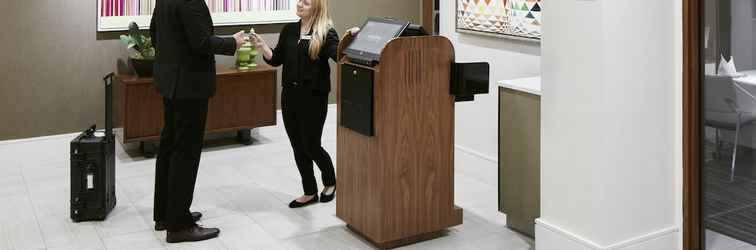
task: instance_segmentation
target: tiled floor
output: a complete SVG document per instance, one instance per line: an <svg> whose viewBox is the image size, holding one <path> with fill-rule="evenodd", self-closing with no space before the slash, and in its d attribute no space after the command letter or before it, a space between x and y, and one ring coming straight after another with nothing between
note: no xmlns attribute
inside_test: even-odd
<svg viewBox="0 0 756 250"><path fill-rule="evenodd" d="M703 173L705 178L703 190L704 194L704 211L708 211L706 221L707 226L706 235L706 250L756 250L756 246L746 241L753 238L754 232L753 221L755 216L752 209L756 204L756 199L753 199L754 185L756 181L756 175L753 170L756 162L756 151L746 147L739 147L734 181L730 181L730 175L732 144L728 142L723 142L719 153L720 157L715 157L716 147L714 142L715 138L714 130L710 130L706 138Z"/></svg>
<svg viewBox="0 0 756 250"><path fill-rule="evenodd" d="M203 155L192 210L205 213L200 224L221 228L221 236L216 239L197 243L165 244L165 233L152 231L152 201L155 159L145 159L130 145L125 149L119 145L117 151L117 206L105 222L72 223L69 219L69 143L73 136L62 136L18 142L0 142L0 249L189 249L373 249L370 245L346 229L344 223L335 217L335 202L296 210L290 209L285 205L302 191L299 179L281 120L279 126L259 129L252 146L240 146L224 138L210 140ZM402 248L409 249L532 249L532 241L505 228L505 216L497 212L496 169L493 164L462 152L456 152L455 203L464 209L464 224L450 229L446 236ZM325 132L324 144L335 159L335 120L331 110Z"/></svg>
<svg viewBox="0 0 756 250"><path fill-rule="evenodd" d="M756 250L756 246L750 244L721 234L707 229L706 234L706 250Z"/></svg>

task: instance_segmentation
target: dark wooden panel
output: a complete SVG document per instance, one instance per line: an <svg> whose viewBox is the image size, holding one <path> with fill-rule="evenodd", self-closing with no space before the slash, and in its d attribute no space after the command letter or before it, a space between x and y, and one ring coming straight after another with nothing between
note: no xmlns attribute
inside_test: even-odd
<svg viewBox="0 0 756 250"><path fill-rule="evenodd" d="M339 183L339 199L337 199L337 216L348 223L353 227L375 234L379 233L380 224L375 222L375 218L382 218L383 214L377 205L381 202L379 194L380 181L376 178L369 178L373 176L379 176L374 173L380 170L375 168L378 155L370 154L364 152L375 152L377 148L377 141L373 138L365 137L347 128L338 125L337 131L337 179ZM339 125L341 121L341 67L337 67L337 86L336 90L337 98L337 117ZM344 57L343 51L351 42L353 38L348 32L343 38L339 46L339 56L341 64L349 62ZM380 82L380 75L376 74L374 82Z"/></svg>
<svg viewBox="0 0 756 250"><path fill-rule="evenodd" d="M266 65L261 65L257 68L249 71L238 71L230 67L218 66L217 71L217 84L216 95L209 101L207 126L206 131L211 132L229 131L276 125L276 85L277 77L276 70ZM154 140L158 140L163 124L163 109L162 98L152 83L152 78L139 78L128 75L118 75L115 97L116 105L115 118L121 141L125 143Z"/></svg>
<svg viewBox="0 0 756 250"><path fill-rule="evenodd" d="M214 130L226 128L243 127L256 127L261 126L274 125L275 117L276 89L275 74L245 74L241 75L218 75L218 87L216 96L210 99L207 129Z"/></svg>
<svg viewBox="0 0 756 250"><path fill-rule="evenodd" d="M449 94L450 66L454 57L453 47L447 39L438 37L428 38L401 38L391 42L384 50L381 60L381 82L376 85L376 133L384 133L383 140L379 142L379 166L386 167L381 176L388 182L381 194L387 202L383 206L392 216L384 217L388 225L382 229L385 241L397 240L408 236L427 233L446 228L453 209L454 119L454 98Z"/></svg>
<svg viewBox="0 0 756 250"><path fill-rule="evenodd" d="M114 76L113 87L113 126L115 134L119 138L124 138L123 131L125 115L125 84L122 80L120 76Z"/></svg>
<svg viewBox="0 0 756 250"><path fill-rule="evenodd" d="M160 131L163 125L163 106L162 99L155 88L151 83L128 84L125 93L126 103L125 101L124 134L125 138L129 139L133 138L154 137L159 137Z"/></svg>
<svg viewBox="0 0 756 250"><path fill-rule="evenodd" d="M701 124L700 87L702 62L701 57L701 46L702 0L683 0L683 7L683 117L683 221L683 249L690 250L704 249L704 233L702 221L701 178L700 170L701 156L701 135L702 131Z"/></svg>
<svg viewBox="0 0 756 250"><path fill-rule="evenodd" d="M435 31L434 30L434 0L422 0L422 24L426 30L426 31L431 32Z"/></svg>
<svg viewBox="0 0 756 250"><path fill-rule="evenodd" d="M454 98L449 93L450 66L454 56L453 48L448 39L441 37L416 37L412 38L400 38L393 41L384 49L380 65L375 68L374 105L375 137L367 137L340 126L338 130L337 162L340 196L337 202L337 215L376 244L383 244L442 230L450 226L462 224L462 210L453 206L454 196Z"/></svg>

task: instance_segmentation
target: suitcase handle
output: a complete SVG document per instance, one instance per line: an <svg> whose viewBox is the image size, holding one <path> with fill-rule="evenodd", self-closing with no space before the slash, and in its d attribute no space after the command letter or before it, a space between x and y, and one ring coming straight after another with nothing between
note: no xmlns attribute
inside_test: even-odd
<svg viewBox="0 0 756 250"><path fill-rule="evenodd" d="M112 140L113 136L113 111L112 113L113 105L113 93L112 86L115 75L112 71L111 73L107 74L103 79L105 86L105 127L104 125L107 141Z"/></svg>
<svg viewBox="0 0 756 250"><path fill-rule="evenodd" d="M91 125L90 128L89 128L84 132L86 135L91 137L95 133L96 129L96 125Z"/></svg>

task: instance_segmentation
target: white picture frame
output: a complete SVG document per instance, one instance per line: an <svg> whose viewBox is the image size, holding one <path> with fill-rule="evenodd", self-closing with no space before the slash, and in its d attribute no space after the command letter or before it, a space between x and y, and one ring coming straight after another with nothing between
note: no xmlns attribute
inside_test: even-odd
<svg viewBox="0 0 756 250"><path fill-rule="evenodd" d="M214 26L229 26L286 23L299 22L299 18L296 14L296 8L297 0L209 0L205 0L208 4L214 24ZM136 22L140 29L148 29L151 21L151 14L130 15L126 13L151 13L155 0L96 0L97 8L97 32L126 31L131 21ZM286 1L276 9L284 5L284 10L274 10L274 6L267 6L268 3L281 4L282 1ZM236 11L238 10L253 10L251 11ZM224 5L217 5L220 3L226 4Z"/></svg>
<svg viewBox="0 0 756 250"><path fill-rule="evenodd" d="M542 17L543 0L502 0L494 1L456 0L455 22L457 32L462 33L491 36L533 42L540 42L541 38L541 28L543 24Z"/></svg>

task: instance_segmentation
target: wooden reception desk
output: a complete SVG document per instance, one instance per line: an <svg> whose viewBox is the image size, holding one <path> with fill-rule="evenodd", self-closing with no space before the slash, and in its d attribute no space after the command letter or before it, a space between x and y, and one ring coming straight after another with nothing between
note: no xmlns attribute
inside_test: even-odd
<svg viewBox="0 0 756 250"><path fill-rule="evenodd" d="M454 58L454 52L451 42L447 38L437 36L405 37L394 39L384 49L378 66L370 67L351 63L342 53L352 39L348 35L341 43L339 52L338 111L337 175L338 183L337 215L353 230L380 248L391 248L440 236L445 229L462 223L462 209L454 205L454 126L455 96L450 93L451 70Z"/></svg>
<svg viewBox="0 0 756 250"><path fill-rule="evenodd" d="M277 78L276 69L266 65L261 65L254 69L246 71L239 71L229 66L217 66L217 80L216 95L209 100L208 114L206 126L206 133L238 131L238 140L243 143L250 143L250 129L265 126L271 126L276 124L276 108ZM163 105L162 98L154 87L152 78L141 78L131 75L117 75L114 84L114 116L116 132L119 140L123 143L142 142L142 149L148 156L155 152L150 142L158 142L163 124ZM145 142L150 143L145 146Z"/></svg>

